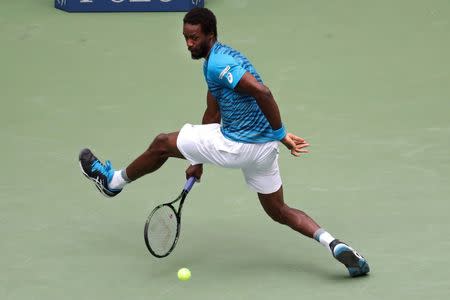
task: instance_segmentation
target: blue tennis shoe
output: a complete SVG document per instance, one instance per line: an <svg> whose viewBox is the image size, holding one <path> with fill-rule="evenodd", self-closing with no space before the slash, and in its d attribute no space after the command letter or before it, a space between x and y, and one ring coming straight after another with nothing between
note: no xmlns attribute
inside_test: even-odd
<svg viewBox="0 0 450 300"><path fill-rule="evenodd" d="M90 149L82 149L79 155L79 162L82 172L89 180L93 181L98 190L106 197L113 197L120 193L121 189L117 190L109 189L108 184L112 179L115 171L112 166L110 161L108 160L103 164L91 151Z"/></svg>
<svg viewBox="0 0 450 300"><path fill-rule="evenodd" d="M351 247L335 238L330 244L330 247L332 251L334 257L340 262L346 266L348 270L351 277L355 277L365 275L369 273L370 269L367 260Z"/></svg>

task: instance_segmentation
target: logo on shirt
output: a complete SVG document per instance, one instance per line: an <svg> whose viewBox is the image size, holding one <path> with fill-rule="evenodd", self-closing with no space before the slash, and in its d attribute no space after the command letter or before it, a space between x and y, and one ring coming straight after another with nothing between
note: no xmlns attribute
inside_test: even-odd
<svg viewBox="0 0 450 300"><path fill-rule="evenodd" d="M228 64L222 71L219 75L219 79L222 79L227 72L229 72L230 68L230 67Z"/></svg>
<svg viewBox="0 0 450 300"><path fill-rule="evenodd" d="M230 84L233 82L233 76L229 71L227 74L227 79Z"/></svg>
<svg viewBox="0 0 450 300"><path fill-rule="evenodd" d="M228 64L222 71L219 75L219 79L221 80L226 74L226 78L230 84L233 82L233 76L231 72L229 72L231 68Z"/></svg>

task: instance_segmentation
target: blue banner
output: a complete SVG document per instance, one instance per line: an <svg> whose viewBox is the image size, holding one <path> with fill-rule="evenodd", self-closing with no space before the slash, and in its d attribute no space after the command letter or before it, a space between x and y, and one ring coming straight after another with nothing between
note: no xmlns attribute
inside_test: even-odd
<svg viewBox="0 0 450 300"><path fill-rule="evenodd" d="M157 11L188 11L195 7L204 7L204 0L55 0L55 8L70 12L134 12Z"/></svg>

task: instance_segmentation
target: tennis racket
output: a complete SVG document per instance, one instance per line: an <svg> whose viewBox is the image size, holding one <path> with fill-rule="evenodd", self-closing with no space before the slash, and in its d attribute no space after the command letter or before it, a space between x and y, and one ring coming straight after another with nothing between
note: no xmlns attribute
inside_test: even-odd
<svg viewBox="0 0 450 300"><path fill-rule="evenodd" d="M195 177L190 177L187 181L180 195L173 201L159 205L152 210L145 224L144 231L144 237L147 248L153 256L160 258L168 256L175 247L179 237L181 225L181 213L184 201L195 182ZM175 209L173 205L180 200L178 210Z"/></svg>

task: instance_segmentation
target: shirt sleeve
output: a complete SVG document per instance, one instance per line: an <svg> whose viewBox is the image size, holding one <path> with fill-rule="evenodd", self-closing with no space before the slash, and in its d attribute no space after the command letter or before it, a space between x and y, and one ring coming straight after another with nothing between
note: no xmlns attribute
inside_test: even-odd
<svg viewBox="0 0 450 300"><path fill-rule="evenodd" d="M226 87L230 89L234 89L246 71L240 64L238 64L234 58L228 55L220 54L216 54L209 63L207 73L209 79L218 84L222 86Z"/></svg>

